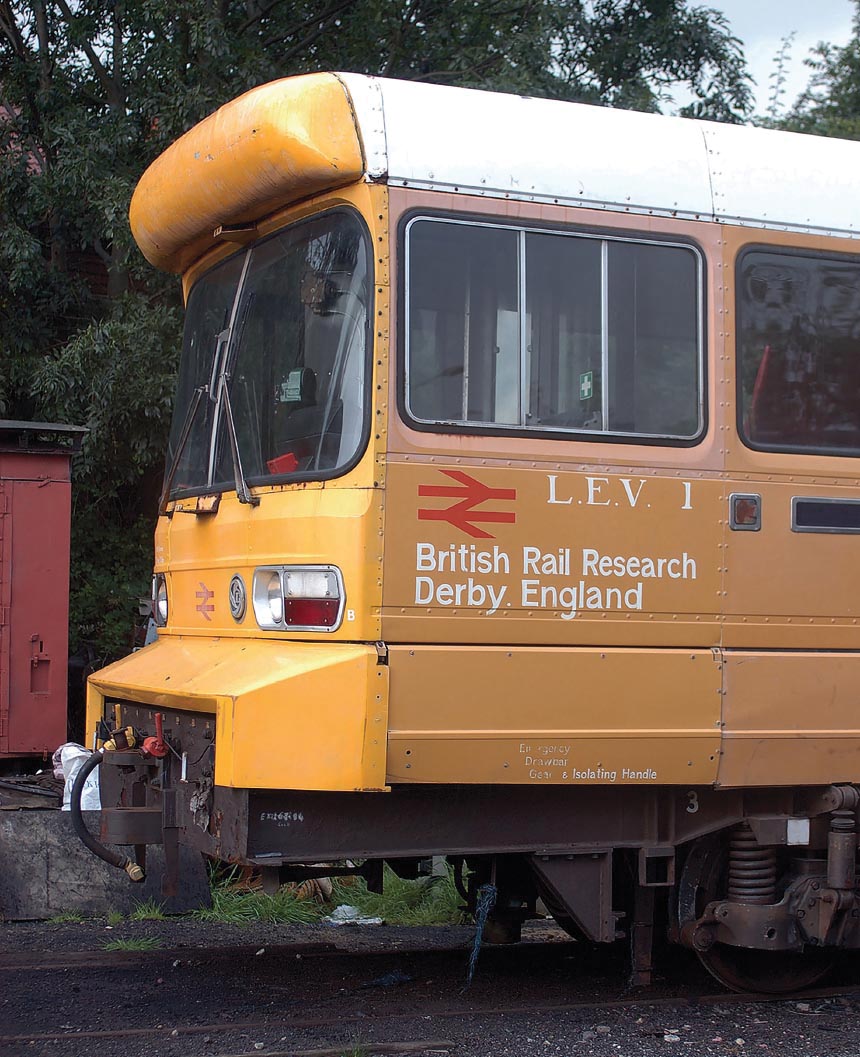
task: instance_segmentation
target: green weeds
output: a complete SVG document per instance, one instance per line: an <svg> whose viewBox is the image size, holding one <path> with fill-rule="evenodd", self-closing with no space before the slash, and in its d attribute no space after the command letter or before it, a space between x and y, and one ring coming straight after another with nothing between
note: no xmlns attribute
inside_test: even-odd
<svg viewBox="0 0 860 1057"><path fill-rule="evenodd" d="M451 870L447 875L403 880L386 866L384 873L384 890L382 894L370 893L363 878L349 877L333 878L331 899L324 902L309 897L294 886L285 885L275 894L267 894L242 877L238 868L213 867L210 876L211 906L194 911L188 917L201 922L229 924L316 924L340 905L354 905L363 916L380 917L390 925L423 926L466 923L469 919L461 908L462 900L455 887ZM150 899L139 904L126 916L114 909L107 914L107 924L113 928L125 922L163 921L166 917L162 904ZM113 940L104 949L127 950L152 949L150 940ZM86 919L78 913L64 912L49 919L48 924L82 924Z"/></svg>
<svg viewBox="0 0 860 1057"><path fill-rule="evenodd" d="M128 915L128 920L133 921L165 920L166 916L164 912L161 904L157 903L152 899L137 904L132 912Z"/></svg>
<svg viewBox="0 0 860 1057"><path fill-rule="evenodd" d="M142 952L151 951L159 949L163 946L162 940L156 937L140 937L136 938L117 939L106 942L102 944L102 949L106 951L137 952Z"/></svg>
<svg viewBox="0 0 860 1057"><path fill-rule="evenodd" d="M211 876L211 906L193 912L192 917L198 921L234 924L268 923L277 924L307 924L319 921L326 911L323 907L310 900L298 898L293 889L287 886L283 887L275 894L271 895L250 887L238 878L238 871L234 869L222 874L214 870Z"/></svg>
<svg viewBox="0 0 860 1057"><path fill-rule="evenodd" d="M385 922L392 925L425 926L444 924L461 924L469 920L461 909L462 899L456 889L451 870L446 875L407 880L401 879L386 866L384 873L384 890L382 894L369 893L364 880L346 882L339 879L334 880L332 905L349 904L357 907L363 915L382 917Z"/></svg>
<svg viewBox="0 0 860 1057"><path fill-rule="evenodd" d="M404 880L386 867L384 874L384 893L378 894L369 892L363 878L334 878L332 896L325 904L302 896L291 886L284 886L273 896L251 887L239 878L237 869L220 874L213 872L211 888L212 906L194 912L192 916L199 921L233 924L267 923L278 924L312 924L318 922L336 907L344 904L355 906L362 915L382 918L387 924L412 926L465 923L468 919L461 909L462 900L455 888L451 871L446 876Z"/></svg>
<svg viewBox="0 0 860 1057"><path fill-rule="evenodd" d="M62 912L46 920L48 924L69 924L73 923L77 924L82 923L86 920L81 914L73 912Z"/></svg>

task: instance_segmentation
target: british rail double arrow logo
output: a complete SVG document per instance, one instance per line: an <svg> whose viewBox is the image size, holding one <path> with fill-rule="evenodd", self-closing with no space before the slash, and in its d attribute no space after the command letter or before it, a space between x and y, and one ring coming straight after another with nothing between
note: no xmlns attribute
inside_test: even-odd
<svg viewBox="0 0 860 1057"><path fill-rule="evenodd" d="M431 521L445 521L474 538L494 538L492 534L478 527L478 523L516 523L516 512L491 509L475 510L483 503L489 500L516 500L516 488L491 488L463 471L455 470L439 470L459 485L418 485L418 497L454 498L459 501L445 508L419 508L417 512L418 520Z"/></svg>
<svg viewBox="0 0 860 1057"><path fill-rule="evenodd" d="M196 606L196 610L202 614L207 621L211 621L210 613L214 612L215 606L210 601L214 596L214 591L210 590L201 580L199 583L201 590L195 591L195 597L201 600Z"/></svg>

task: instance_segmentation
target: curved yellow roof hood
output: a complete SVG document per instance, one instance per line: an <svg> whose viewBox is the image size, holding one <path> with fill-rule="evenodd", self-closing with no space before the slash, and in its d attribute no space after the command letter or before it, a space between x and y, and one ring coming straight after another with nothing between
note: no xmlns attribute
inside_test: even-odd
<svg viewBox="0 0 860 1057"><path fill-rule="evenodd" d="M176 141L144 173L133 196L130 209L131 230L143 254L155 267L180 274L214 244L214 230L221 226L255 222L291 202L360 180L365 170L362 145L349 95L341 80L334 74L311 74L280 80L255 88L220 108Z"/></svg>

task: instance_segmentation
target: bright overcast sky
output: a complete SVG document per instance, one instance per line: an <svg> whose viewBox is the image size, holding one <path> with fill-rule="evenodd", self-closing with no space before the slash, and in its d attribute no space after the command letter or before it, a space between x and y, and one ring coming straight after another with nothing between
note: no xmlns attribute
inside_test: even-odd
<svg viewBox="0 0 860 1057"><path fill-rule="evenodd" d="M786 94L782 98L783 107L790 105L807 84L810 72L803 62L813 47L822 41L843 46L850 37L855 6L852 0L689 0L689 6L713 7L724 12L728 18L734 35L742 40L750 72L756 81L756 113L762 114L767 110L771 83L768 76L775 70L775 59L783 39L792 32L796 33L787 69Z"/></svg>

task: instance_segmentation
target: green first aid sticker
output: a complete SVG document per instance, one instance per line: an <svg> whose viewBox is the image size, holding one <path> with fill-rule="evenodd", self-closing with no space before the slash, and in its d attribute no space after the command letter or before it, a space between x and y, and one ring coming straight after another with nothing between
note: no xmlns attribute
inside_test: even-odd
<svg viewBox="0 0 860 1057"><path fill-rule="evenodd" d="M579 396L581 401L589 400L593 395L593 372L589 371L579 375Z"/></svg>

